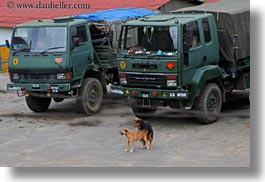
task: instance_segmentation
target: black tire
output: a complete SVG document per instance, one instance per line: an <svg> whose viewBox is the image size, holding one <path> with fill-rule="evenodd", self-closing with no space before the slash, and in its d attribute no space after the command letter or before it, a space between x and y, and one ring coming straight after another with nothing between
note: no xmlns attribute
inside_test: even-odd
<svg viewBox="0 0 265 182"><path fill-rule="evenodd" d="M27 105L29 108L31 110L35 112L43 112L47 111L49 107L51 102L51 98L44 98L32 96L28 96L27 98L26 96L26 101Z"/></svg>
<svg viewBox="0 0 265 182"><path fill-rule="evenodd" d="M79 95L77 99L77 104L80 112L85 113L89 115L93 114L99 111L103 102L103 89L101 84L97 79L93 78L86 78L83 83L83 85L80 90Z"/></svg>
<svg viewBox="0 0 265 182"><path fill-rule="evenodd" d="M203 124L210 124L215 122L216 121L217 121L219 113L220 113L222 105L222 95L220 89L218 85L214 83L208 83L201 94L200 95L196 100L193 109L198 111L202 112L200 116L198 118L199 122Z"/></svg>
<svg viewBox="0 0 265 182"><path fill-rule="evenodd" d="M143 106L142 99L129 98L131 104L132 110L136 117L143 118L152 118L154 115L157 109L157 106L150 105L152 106L150 107Z"/></svg>
<svg viewBox="0 0 265 182"><path fill-rule="evenodd" d="M63 98L53 98L54 101L58 103L59 102L61 102L65 99Z"/></svg>

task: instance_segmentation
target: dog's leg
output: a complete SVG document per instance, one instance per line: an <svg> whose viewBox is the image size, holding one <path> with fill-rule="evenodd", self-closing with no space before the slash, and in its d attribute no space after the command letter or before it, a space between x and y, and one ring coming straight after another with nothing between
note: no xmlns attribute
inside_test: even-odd
<svg viewBox="0 0 265 182"><path fill-rule="evenodd" d="M147 149L149 150L150 148L150 144L147 138L147 135L145 135L143 139L147 145Z"/></svg>
<svg viewBox="0 0 265 182"><path fill-rule="evenodd" d="M150 141L147 141L148 145L147 143L147 149L150 150L151 150L151 145Z"/></svg>
<svg viewBox="0 0 265 182"><path fill-rule="evenodd" d="M130 146L131 148L130 152L133 152L133 142L130 142Z"/></svg>
<svg viewBox="0 0 265 182"><path fill-rule="evenodd" d="M149 144L150 148L149 146L150 150L152 147L153 133L149 133L148 136L147 140L149 141Z"/></svg>
<svg viewBox="0 0 265 182"><path fill-rule="evenodd" d="M125 152L128 152L129 142L130 144L129 140L128 140L125 150Z"/></svg>
<svg viewBox="0 0 265 182"><path fill-rule="evenodd" d="M140 141L142 144L142 148L145 148L146 143L142 138Z"/></svg>

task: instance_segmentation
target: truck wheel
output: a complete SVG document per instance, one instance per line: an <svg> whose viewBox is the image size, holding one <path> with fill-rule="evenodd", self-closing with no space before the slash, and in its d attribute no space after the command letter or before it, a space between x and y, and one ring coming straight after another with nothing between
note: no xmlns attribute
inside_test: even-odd
<svg viewBox="0 0 265 182"><path fill-rule="evenodd" d="M93 78L86 78L83 83L83 86L81 87L79 95L77 100L77 104L80 111L80 112L88 114L92 114L98 112L100 109L103 102L103 89L101 84L97 79Z"/></svg>
<svg viewBox="0 0 265 182"><path fill-rule="evenodd" d="M44 98L32 96L28 96L27 98L26 96L26 101L27 105L29 108L31 110L35 112L42 112L47 111L47 110L49 107L51 102L51 98Z"/></svg>
<svg viewBox="0 0 265 182"><path fill-rule="evenodd" d="M54 101L58 103L59 102L61 102L65 99L63 98L53 98Z"/></svg>
<svg viewBox="0 0 265 182"><path fill-rule="evenodd" d="M222 104L222 97L220 89L218 85L214 83L210 83L208 84L207 84L203 91L200 95L196 100L194 105L194 109L198 111L202 111L201 116L198 117L199 122L203 124L210 124L216 121L221 110Z"/></svg>
<svg viewBox="0 0 265 182"><path fill-rule="evenodd" d="M143 104L141 99L139 99L129 98L130 101L129 101L132 105L132 110L136 117L143 118L152 118L154 115L157 109L157 106L145 107L143 107Z"/></svg>

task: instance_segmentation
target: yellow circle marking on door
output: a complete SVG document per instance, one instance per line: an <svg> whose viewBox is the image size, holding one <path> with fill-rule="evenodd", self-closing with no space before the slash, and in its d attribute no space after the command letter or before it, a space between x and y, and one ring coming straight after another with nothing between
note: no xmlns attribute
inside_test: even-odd
<svg viewBox="0 0 265 182"><path fill-rule="evenodd" d="M13 64L16 65L20 62L19 61L16 57L13 61Z"/></svg>
<svg viewBox="0 0 265 182"><path fill-rule="evenodd" d="M125 61L121 61L120 64L120 66L123 70L126 66L126 65Z"/></svg>

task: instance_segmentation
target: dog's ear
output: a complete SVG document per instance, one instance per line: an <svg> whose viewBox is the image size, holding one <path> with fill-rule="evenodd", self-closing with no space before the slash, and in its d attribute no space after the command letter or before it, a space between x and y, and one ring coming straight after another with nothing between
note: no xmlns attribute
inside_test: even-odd
<svg viewBox="0 0 265 182"><path fill-rule="evenodd" d="M127 128L125 128L124 131L126 133L130 130Z"/></svg>

